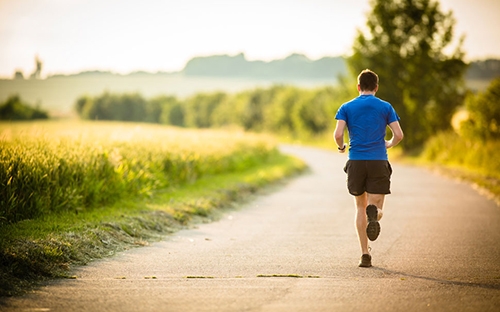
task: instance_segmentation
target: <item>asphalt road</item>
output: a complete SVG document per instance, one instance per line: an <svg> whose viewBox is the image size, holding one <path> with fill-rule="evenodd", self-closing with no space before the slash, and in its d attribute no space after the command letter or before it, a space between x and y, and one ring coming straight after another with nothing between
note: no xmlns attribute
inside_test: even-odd
<svg viewBox="0 0 500 312"><path fill-rule="evenodd" d="M4 311L267 311L500 311L500 207L467 185L441 177L421 168L393 164L392 194L387 197L378 241L372 242L373 268L359 268L357 264L361 255L355 233L353 200L346 190L343 168L346 156L322 150L285 146L284 151L304 159L311 168L311 172L297 178L270 194L258 198L240 209L228 212L220 221L181 231L152 246L129 250L109 259L98 261L76 270L77 279L55 281L30 294L8 300L8 306L0 307Z"/></svg>

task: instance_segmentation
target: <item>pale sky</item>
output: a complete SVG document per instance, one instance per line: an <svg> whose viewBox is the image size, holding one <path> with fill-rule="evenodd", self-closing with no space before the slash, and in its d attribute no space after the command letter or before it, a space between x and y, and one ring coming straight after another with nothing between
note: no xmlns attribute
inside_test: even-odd
<svg viewBox="0 0 500 312"><path fill-rule="evenodd" d="M292 53L302 53L312 59L328 56L349 55L357 28L365 26L366 14L370 11L369 0L123 0L0 0L0 77L11 78L16 70L21 70L26 77L35 69L34 59L37 54L43 63L43 76L59 73L74 73L86 70L107 70L120 73L142 70L152 72L181 70L190 58L197 56L244 53L249 60L268 60L284 58ZM440 0L442 11L452 10L457 21L455 37L465 34L464 48L468 59L500 58L500 0Z"/></svg>

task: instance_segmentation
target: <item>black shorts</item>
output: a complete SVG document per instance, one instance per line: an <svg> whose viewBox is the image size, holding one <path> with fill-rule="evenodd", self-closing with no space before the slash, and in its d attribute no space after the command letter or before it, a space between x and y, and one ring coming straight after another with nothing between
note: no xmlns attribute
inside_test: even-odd
<svg viewBox="0 0 500 312"><path fill-rule="evenodd" d="M390 194L390 179L392 172L391 164L386 160L348 160L345 166L344 170L347 174L347 185L350 194L356 196L362 195L365 191L372 194Z"/></svg>

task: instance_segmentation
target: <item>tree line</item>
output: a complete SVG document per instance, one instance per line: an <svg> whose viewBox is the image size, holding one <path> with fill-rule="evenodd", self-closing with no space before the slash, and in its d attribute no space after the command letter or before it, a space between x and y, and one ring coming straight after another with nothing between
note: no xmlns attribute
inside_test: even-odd
<svg viewBox="0 0 500 312"><path fill-rule="evenodd" d="M340 105L357 95L354 82L308 90L291 86L277 85L267 88L260 88L232 94L220 92L200 93L184 99L165 95L147 99L139 94L115 94L107 92L97 96L82 96L76 102L76 110L81 118L91 120L106 120L146 122L193 128L204 128L237 126L248 131L265 131L298 138L309 138L331 132L335 124L335 114ZM500 139L500 93L500 78L493 80L486 91L478 94L469 93L465 95L464 107L468 112L468 118L464 123L464 131L473 136L486 139ZM404 128L409 123L403 118L401 122ZM410 148L421 146L414 143Z"/></svg>
<svg viewBox="0 0 500 312"><path fill-rule="evenodd" d="M354 85L349 88L342 86L327 86L311 90L285 85L276 85L268 88L259 88L232 94L222 92L200 93L184 99L173 96L158 96L148 100L139 94L115 94L107 92L97 96L82 96L76 102L76 111L83 119L96 120L113 120L158 123L184 127L201 128L236 126L248 131L264 131L293 136L298 138L315 136L330 131L334 123L334 117L337 110L340 105L355 95L356 90Z"/></svg>

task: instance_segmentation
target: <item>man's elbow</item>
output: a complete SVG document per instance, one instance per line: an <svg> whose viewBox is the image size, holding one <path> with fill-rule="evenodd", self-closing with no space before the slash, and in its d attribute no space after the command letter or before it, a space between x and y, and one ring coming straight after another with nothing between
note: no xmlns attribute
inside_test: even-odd
<svg viewBox="0 0 500 312"><path fill-rule="evenodd" d="M334 135L335 140L337 140L337 141L341 139L343 139L344 134L342 133L344 132L335 132Z"/></svg>
<svg viewBox="0 0 500 312"><path fill-rule="evenodd" d="M404 136L403 132L399 132L401 133L397 133L395 136L397 142L399 142L403 140Z"/></svg>

